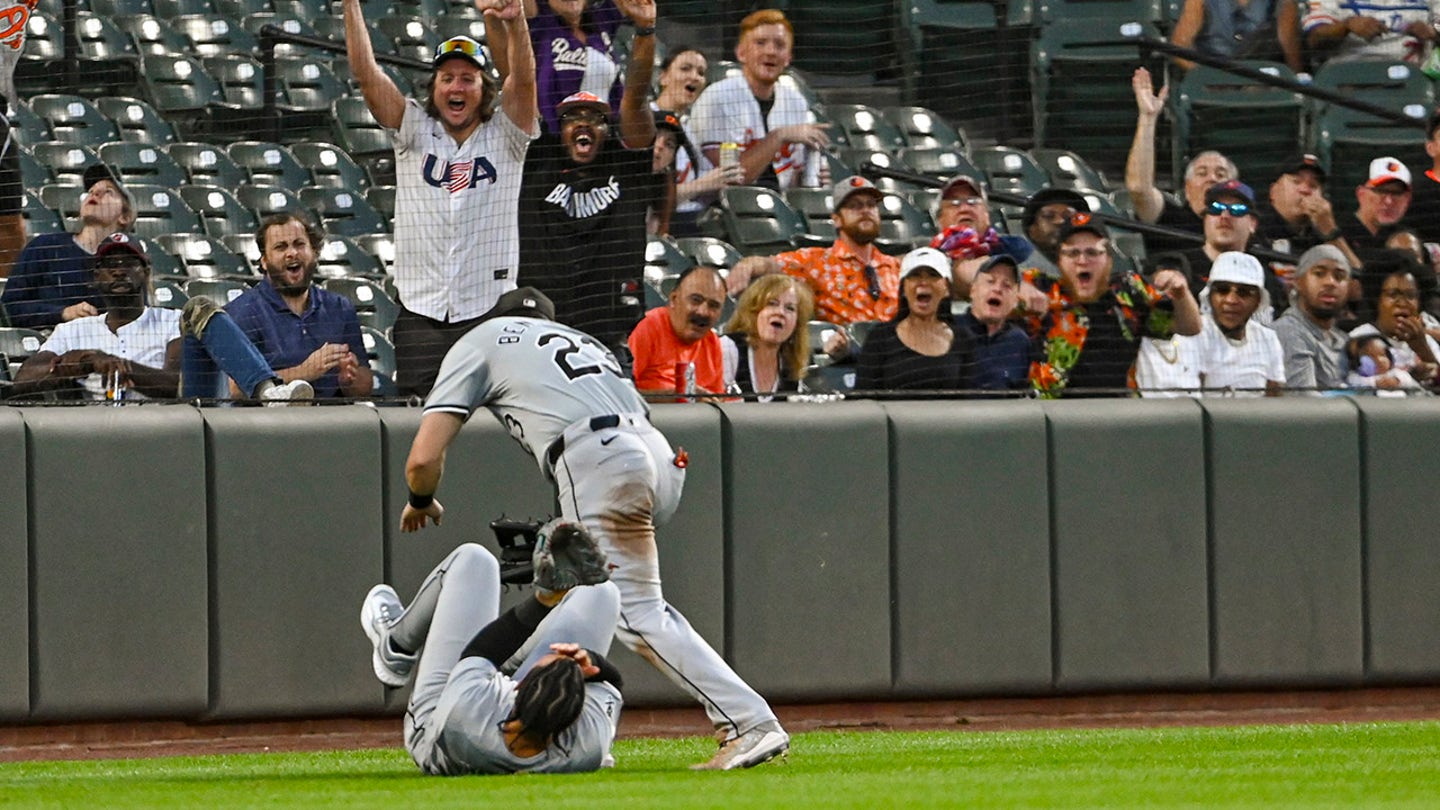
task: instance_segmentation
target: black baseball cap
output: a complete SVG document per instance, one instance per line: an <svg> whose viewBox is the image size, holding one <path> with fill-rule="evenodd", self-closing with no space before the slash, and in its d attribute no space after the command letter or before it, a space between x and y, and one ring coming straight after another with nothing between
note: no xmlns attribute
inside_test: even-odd
<svg viewBox="0 0 1440 810"><path fill-rule="evenodd" d="M1091 232L1103 239L1108 239L1108 231L1101 221L1094 215L1088 212L1074 214L1069 221L1062 225L1059 236L1059 242L1063 243L1076 233L1083 231Z"/></svg>
<svg viewBox="0 0 1440 810"><path fill-rule="evenodd" d="M553 302L543 293L533 287L526 286L515 289L503 294L489 312L487 317L497 317L509 314L524 315L524 310L529 310L548 320L555 320L555 308Z"/></svg>
<svg viewBox="0 0 1440 810"><path fill-rule="evenodd" d="M1071 189L1050 188L1037 191L1027 202L1022 215L1022 227L1028 229L1034 222L1040 210L1048 205L1063 203L1082 213L1090 211L1089 203L1083 195Z"/></svg>
<svg viewBox="0 0 1440 810"><path fill-rule="evenodd" d="M1315 173L1322 184L1327 180L1327 173L1321 164L1318 156L1311 153L1303 153L1293 156L1281 165L1276 177L1288 174L1297 173L1301 171L1311 171Z"/></svg>
<svg viewBox="0 0 1440 810"><path fill-rule="evenodd" d="M677 143L682 146L687 143L687 137L678 115L674 112L667 110L654 110L654 124L657 129L667 129L677 134Z"/></svg>
<svg viewBox="0 0 1440 810"><path fill-rule="evenodd" d="M88 192L95 184L104 181L110 181L129 205L133 206L133 199L119 178L107 164L101 163L96 163L87 167L82 174L82 180L83 190Z"/></svg>

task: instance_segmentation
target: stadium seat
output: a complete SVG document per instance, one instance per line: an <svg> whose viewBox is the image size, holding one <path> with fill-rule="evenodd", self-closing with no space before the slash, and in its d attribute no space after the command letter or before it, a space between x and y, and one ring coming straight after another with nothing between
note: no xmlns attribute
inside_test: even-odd
<svg viewBox="0 0 1440 810"><path fill-rule="evenodd" d="M314 216L293 192L281 186L266 184L246 183L237 188L236 196L240 203L250 209L258 220L270 215L280 213L302 213L310 216Z"/></svg>
<svg viewBox="0 0 1440 810"><path fill-rule="evenodd" d="M21 216L25 221L26 234L31 237L44 233L58 233L66 231L65 222L61 215L45 206L36 192L26 190L22 200Z"/></svg>
<svg viewBox="0 0 1440 810"><path fill-rule="evenodd" d="M890 152L861 148L842 148L833 151L843 168L837 172L835 165L831 165L831 177L837 179L854 174L862 174L874 180L875 184L883 190L897 191L911 187L911 183L886 176L876 176L865 167L872 166L882 169L906 170L898 156Z"/></svg>
<svg viewBox="0 0 1440 810"><path fill-rule="evenodd" d="M671 278L676 277L694 264L693 260L679 248L674 239L664 235L649 234L647 238L644 274L646 281L658 282L662 278Z"/></svg>
<svg viewBox="0 0 1440 810"><path fill-rule="evenodd" d="M120 140L117 126L88 100L77 95L65 94L40 94L29 99L30 109L48 122L55 140L97 147L103 143Z"/></svg>
<svg viewBox="0 0 1440 810"><path fill-rule="evenodd" d="M126 184L134 203L136 218L132 226L134 232L143 237L152 238L161 234L188 232L199 233L204 230L199 216L184 201L174 189L164 186L141 184Z"/></svg>
<svg viewBox="0 0 1440 810"><path fill-rule="evenodd" d="M52 184L41 187L38 192L39 199L44 207L54 212L68 225L78 219L81 201L84 190L78 183L71 184Z"/></svg>
<svg viewBox="0 0 1440 810"><path fill-rule="evenodd" d="M396 187L392 185L373 185L365 191L366 199L386 221L393 222L395 211Z"/></svg>
<svg viewBox="0 0 1440 810"><path fill-rule="evenodd" d="M993 192L1009 193L1029 197L1049 184L1049 176L1027 152L1010 147L996 145L972 150L972 160L984 173L989 189Z"/></svg>
<svg viewBox="0 0 1440 810"><path fill-rule="evenodd" d="M426 21L418 17L402 16L392 16L375 20L375 25L381 33L390 38L397 55L411 58L428 63L433 56L440 41Z"/></svg>
<svg viewBox="0 0 1440 810"><path fill-rule="evenodd" d="M327 0L272 0L270 6L278 13L300 19L313 26L318 19L329 18L331 14L331 9Z"/></svg>
<svg viewBox="0 0 1440 810"><path fill-rule="evenodd" d="M1318 87L1359 99L1408 116L1412 123L1400 123L1334 104L1319 104L1313 117L1312 141L1329 173L1328 188L1349 190L1367 179L1368 161L1383 154L1398 157L1416 172L1432 163L1423 148L1423 123L1435 106L1435 93L1432 82L1413 66L1402 63L1376 62L1327 62L1315 73L1314 84ZM1355 207L1354 194L1331 192L1338 213L1347 213Z"/></svg>
<svg viewBox="0 0 1440 810"><path fill-rule="evenodd" d="M27 145L32 145L54 139L48 122L36 115L25 102L12 102L10 107L13 111L12 126L12 134L18 142Z"/></svg>
<svg viewBox="0 0 1440 810"><path fill-rule="evenodd" d="M675 240L676 246L696 264L704 264L730 270L743 256L736 248L723 240L712 237L683 237Z"/></svg>
<svg viewBox="0 0 1440 810"><path fill-rule="evenodd" d="M26 24L24 46L15 69L14 80L17 92L22 99L44 93L62 91L66 72L63 67L62 27L58 18L38 11L31 13Z"/></svg>
<svg viewBox="0 0 1440 810"><path fill-rule="evenodd" d="M1030 151L1030 156L1048 175L1049 185L1053 187L1095 191L1106 193L1112 190L1104 175L1092 167L1079 155L1068 150L1059 149L1035 148Z"/></svg>
<svg viewBox="0 0 1440 810"><path fill-rule="evenodd" d="M10 362L7 371L12 379L25 360L38 353L46 338L44 333L34 329L7 326L0 328L0 353Z"/></svg>
<svg viewBox="0 0 1440 810"><path fill-rule="evenodd" d="M221 13L180 15L171 19L171 26L190 40L193 52L202 57L208 57L228 54L255 56L259 51L258 39L243 27L238 18Z"/></svg>
<svg viewBox="0 0 1440 810"><path fill-rule="evenodd" d="M144 78L147 96L155 108L176 126L182 138L189 138L208 129L212 120L212 113L226 106L220 85L206 70L200 61L188 56L175 54L150 54L142 59L141 73Z"/></svg>
<svg viewBox="0 0 1440 810"><path fill-rule="evenodd" d="M212 0L217 14L227 16L236 20L242 19L248 15L256 13L271 11L272 7L269 0Z"/></svg>
<svg viewBox="0 0 1440 810"><path fill-rule="evenodd" d="M331 100L350 94L348 86L334 74L330 62L315 55L304 55L293 57L277 57L276 64L280 95L277 101L277 107L285 122L281 138L289 144L304 140L327 140L333 123L331 108Z"/></svg>
<svg viewBox="0 0 1440 810"><path fill-rule="evenodd" d="M115 24L129 34L135 43L144 67L144 58L151 55L186 55L190 48L190 41L185 35L173 28L166 17L146 14L120 16L114 19Z"/></svg>
<svg viewBox="0 0 1440 810"><path fill-rule="evenodd" d="M828 104L824 106L825 117L832 123L831 138L835 138L837 131L843 133L847 144L850 148L883 151L893 153L907 145L907 139L904 133L889 120L880 109L864 105L850 104Z"/></svg>
<svg viewBox="0 0 1440 810"><path fill-rule="evenodd" d="M314 38L318 35L309 20L272 10L267 1L265 10L244 15L240 20L246 30L259 39L261 35L261 29L268 25L272 25L286 33ZM304 56L314 51L307 46L278 42L275 48L276 57Z"/></svg>
<svg viewBox="0 0 1440 810"><path fill-rule="evenodd" d="M784 194L787 203L805 217L808 232L813 235L831 240L835 239L836 231L832 218L832 192L828 189L794 187L786 190Z"/></svg>
<svg viewBox="0 0 1440 810"><path fill-rule="evenodd" d="M22 186L26 188L38 188L44 185L58 182L49 166L37 160L29 149L22 145L16 144L16 152L20 167Z"/></svg>
<svg viewBox="0 0 1440 810"><path fill-rule="evenodd" d="M731 186L720 190L720 220L726 240L746 255L768 255L793 249L798 237L807 234L806 222L801 214L789 206L778 192L766 188L743 186Z"/></svg>
<svg viewBox="0 0 1440 810"><path fill-rule="evenodd" d="M159 246L178 259L189 278L207 279L236 278L245 279L257 275L244 256L237 255L216 238L202 234L187 233L183 234L161 234L154 239Z"/></svg>
<svg viewBox="0 0 1440 810"><path fill-rule="evenodd" d="M276 185L291 189L298 189L310 183L311 172L300 163L289 149L281 144L262 141L238 141L229 145L226 152L236 164L247 171L251 183Z"/></svg>
<svg viewBox="0 0 1440 810"><path fill-rule="evenodd" d="M393 266L396 256L396 249L393 235L389 233L369 234L354 237L353 240L365 254L377 260L388 274Z"/></svg>
<svg viewBox="0 0 1440 810"><path fill-rule="evenodd" d="M138 183L158 185L176 190L188 181L188 174L160 146L126 141L117 141L102 145L97 153L101 161L108 164L126 185Z"/></svg>
<svg viewBox="0 0 1440 810"><path fill-rule="evenodd" d="M223 96L229 107L246 112L258 119L264 100L264 76L262 67L255 57L246 54L223 53L205 55L201 61L208 73L219 83Z"/></svg>
<svg viewBox="0 0 1440 810"><path fill-rule="evenodd" d="M927 245L934 233L933 224L928 214L914 207L904 195L888 194L881 200L881 234L874 244L889 255L903 255L916 247Z"/></svg>
<svg viewBox="0 0 1440 810"><path fill-rule="evenodd" d="M245 170L234 163L225 150L213 144L204 142L180 142L169 145L166 150L175 161L187 171L192 184L212 185L229 190L237 189L242 183L248 182L249 176Z"/></svg>
<svg viewBox="0 0 1440 810"><path fill-rule="evenodd" d="M399 306L379 283L363 278L349 276L325 279L322 284L325 289L348 298L355 306L362 326L369 326L384 333L388 333L398 314Z"/></svg>
<svg viewBox="0 0 1440 810"><path fill-rule="evenodd" d="M223 306L231 302L249 289L251 285L245 281L236 279L208 278L192 278L184 283L184 290L188 297L206 296L219 303Z"/></svg>
<svg viewBox="0 0 1440 810"><path fill-rule="evenodd" d="M897 49L894 34L897 1L893 0L828 0L822 3L789 3L785 12L796 30L805 33L794 42L794 67L811 73L848 76L887 77L896 72Z"/></svg>
<svg viewBox="0 0 1440 810"><path fill-rule="evenodd" d="M156 10L151 0L89 0L88 11L109 18L123 15L136 14L154 14Z"/></svg>
<svg viewBox="0 0 1440 810"><path fill-rule="evenodd" d="M371 114L362 98L347 95L332 102L334 136L335 142L366 168L374 184L394 185L394 153L389 133L381 127Z"/></svg>
<svg viewBox="0 0 1440 810"><path fill-rule="evenodd" d="M442 42L455 36L467 36L478 41L484 41L484 26L483 19L468 18L454 15L447 15L433 18L435 35Z"/></svg>
<svg viewBox="0 0 1440 810"><path fill-rule="evenodd" d="M156 145L170 144L179 140L179 135L171 123L158 113L149 103L137 98L120 96L109 96L96 99L96 107L116 124L121 138L126 141Z"/></svg>
<svg viewBox="0 0 1440 810"><path fill-rule="evenodd" d="M967 175L983 180L983 172L963 154L953 149L905 149L898 155L902 167L910 171L935 179L944 179L957 175Z"/></svg>
<svg viewBox="0 0 1440 810"><path fill-rule="evenodd" d="M380 396L398 396L398 390L394 384L396 369L395 347L384 332L367 326L361 326L362 340L366 349L370 367L375 376L375 386L372 394Z"/></svg>
<svg viewBox="0 0 1440 810"><path fill-rule="evenodd" d="M245 258L251 267L259 271L261 258L261 253L253 231L249 233L236 233L228 234L218 237L222 243L232 252Z"/></svg>
<svg viewBox="0 0 1440 810"><path fill-rule="evenodd" d="M171 309L182 309L187 302L189 297L184 290L183 282L166 277L162 278L156 274L152 274L152 292L151 301L154 306Z"/></svg>
<svg viewBox="0 0 1440 810"><path fill-rule="evenodd" d="M152 0L154 10L153 14L159 18L168 19L183 15L198 14L213 14L218 12L212 0Z"/></svg>
<svg viewBox="0 0 1440 810"><path fill-rule="evenodd" d="M84 11L77 11L75 30L79 42L78 73L80 83L74 90L88 96L123 92L134 86L138 78L139 52L133 39L113 22L110 16Z"/></svg>
<svg viewBox="0 0 1440 810"><path fill-rule="evenodd" d="M1031 78L1035 146L1066 148L1086 156L1090 163L1108 172L1122 173L1135 127L1135 103L1131 80L1139 61L1133 34L1161 39L1155 24L1118 19L1077 17L1072 19L1052 19L1042 26L1032 49ZM1152 75L1161 75L1162 63L1150 63Z"/></svg>
<svg viewBox="0 0 1440 810"><path fill-rule="evenodd" d="M377 257L368 252L354 238L336 234L328 234L317 258L318 262L317 274L323 278L360 277L379 281L385 278L385 267Z"/></svg>
<svg viewBox="0 0 1440 810"><path fill-rule="evenodd" d="M218 238L233 234L252 236L257 228L258 222L253 211L241 203L228 188L217 185L204 185L191 184L180 187L179 192L182 198L201 217L205 233Z"/></svg>
<svg viewBox="0 0 1440 810"><path fill-rule="evenodd" d="M1000 4L985 0L910 0L900 4L900 29L909 33L909 40L900 50L904 98L939 113L951 122L965 121L967 127L983 131L987 136L1023 139L1029 136L1028 103L1031 97L1024 54L1034 31L1031 1L1023 0Z"/></svg>
<svg viewBox="0 0 1440 810"><path fill-rule="evenodd" d="M48 167L56 183L79 186L82 182L84 171L90 166L100 162L99 156L93 148L84 145L54 141L50 141L30 146L31 155L41 164Z"/></svg>
<svg viewBox="0 0 1440 810"><path fill-rule="evenodd" d="M904 146L909 148L930 149L956 149L967 154L969 150L968 140L963 130L953 126L937 113L924 107L913 106L884 107L881 112L901 133L905 140Z"/></svg>
<svg viewBox="0 0 1440 810"><path fill-rule="evenodd" d="M298 196L303 204L319 216L327 232L349 236L388 231L390 227L390 221L380 215L369 203L359 189L318 186L308 186L301 189Z"/></svg>
<svg viewBox="0 0 1440 810"><path fill-rule="evenodd" d="M1036 0L1037 16L1044 22L1055 20L1080 20L1160 23L1168 18L1164 0Z"/></svg>
<svg viewBox="0 0 1440 810"><path fill-rule="evenodd" d="M290 145L290 150L298 163L309 171L311 184L349 189L364 192L369 185L369 178L361 167L351 159L347 153L333 144L318 142L303 142ZM393 214L393 203L390 210Z"/></svg>
<svg viewBox="0 0 1440 810"><path fill-rule="evenodd" d="M1304 137L1305 99L1301 95L1207 66L1197 64L1180 82L1178 92L1172 91L1172 102L1175 106L1175 143L1172 171L1179 177L1187 160L1202 151L1213 149L1221 152L1235 162L1240 175L1258 189L1274 178L1274 168L1296 152ZM1295 80L1294 72L1281 63L1245 62L1246 66L1280 78Z"/></svg>

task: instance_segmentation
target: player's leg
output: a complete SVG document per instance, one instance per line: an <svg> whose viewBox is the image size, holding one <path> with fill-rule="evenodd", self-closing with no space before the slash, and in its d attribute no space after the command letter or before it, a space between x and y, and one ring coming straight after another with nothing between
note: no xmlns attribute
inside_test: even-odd
<svg viewBox="0 0 1440 810"><path fill-rule="evenodd" d="M574 643L604 655L608 654L611 642L615 635L620 611L620 596L615 584L606 582L593 586L584 586L571 589L562 600L540 623L527 641L510 660L519 662L512 676L518 681L523 678L538 659L549 653L551 643Z"/></svg>
<svg viewBox="0 0 1440 810"><path fill-rule="evenodd" d="M702 703L718 733L729 739L761 727L779 729L774 712L662 596L653 517L667 517L674 511L683 479L682 471L672 465L673 453L661 433L647 426L637 431L620 429L592 434L569 446L556 469L558 495L564 515L585 525L608 555L612 566L611 578L621 593L621 614L617 631L619 639ZM603 475L585 473L603 469Z"/></svg>
<svg viewBox="0 0 1440 810"><path fill-rule="evenodd" d="M493 555L478 544L468 543L457 547L431 572L400 616L389 624L382 640L391 645L397 653L419 655L404 729L406 745L418 763L423 761L433 743L433 735L427 734L427 723L465 647L477 633L498 615L500 595L499 566Z"/></svg>

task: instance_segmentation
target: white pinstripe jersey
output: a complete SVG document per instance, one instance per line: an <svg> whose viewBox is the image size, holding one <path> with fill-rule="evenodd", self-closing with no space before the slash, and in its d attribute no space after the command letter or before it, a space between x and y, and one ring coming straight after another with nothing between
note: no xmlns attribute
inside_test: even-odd
<svg viewBox="0 0 1440 810"><path fill-rule="evenodd" d="M777 82L774 89L774 103L767 120L743 75L736 75L709 86L701 94L691 111L688 126L702 150L727 142L738 143L743 151L771 131L783 126L814 122L803 95L785 81ZM782 189L800 186L812 187L818 185L819 161L809 161L810 151L801 144L786 144L776 155L771 164Z"/></svg>

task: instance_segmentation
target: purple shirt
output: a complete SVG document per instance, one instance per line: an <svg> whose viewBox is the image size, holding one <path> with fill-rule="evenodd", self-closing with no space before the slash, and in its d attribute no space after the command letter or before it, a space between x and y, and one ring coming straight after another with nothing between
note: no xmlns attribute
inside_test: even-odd
<svg viewBox="0 0 1440 810"><path fill-rule="evenodd" d="M587 33L587 40L582 42L576 38L568 25L550 10L548 0L537 0L539 7L538 14L528 23L536 60L537 95L541 117L548 132L559 134L559 123L556 108L564 98L585 89L603 98L607 96L614 116L618 110L623 88L623 70L615 65L610 56L611 46L616 30L626 19L610 0L596 0L588 4L582 16L582 26ZM611 72L615 76L606 93L585 85L587 71L595 75ZM607 64L592 64L591 60L604 60Z"/></svg>
<svg viewBox="0 0 1440 810"><path fill-rule="evenodd" d="M363 367L370 367L362 338L357 315L352 301L312 284L307 306L303 314L298 316L291 311L269 280L265 279L227 305L226 310L275 371L299 365L324 343L347 343ZM337 369L331 370L313 383L316 398L341 396Z"/></svg>

